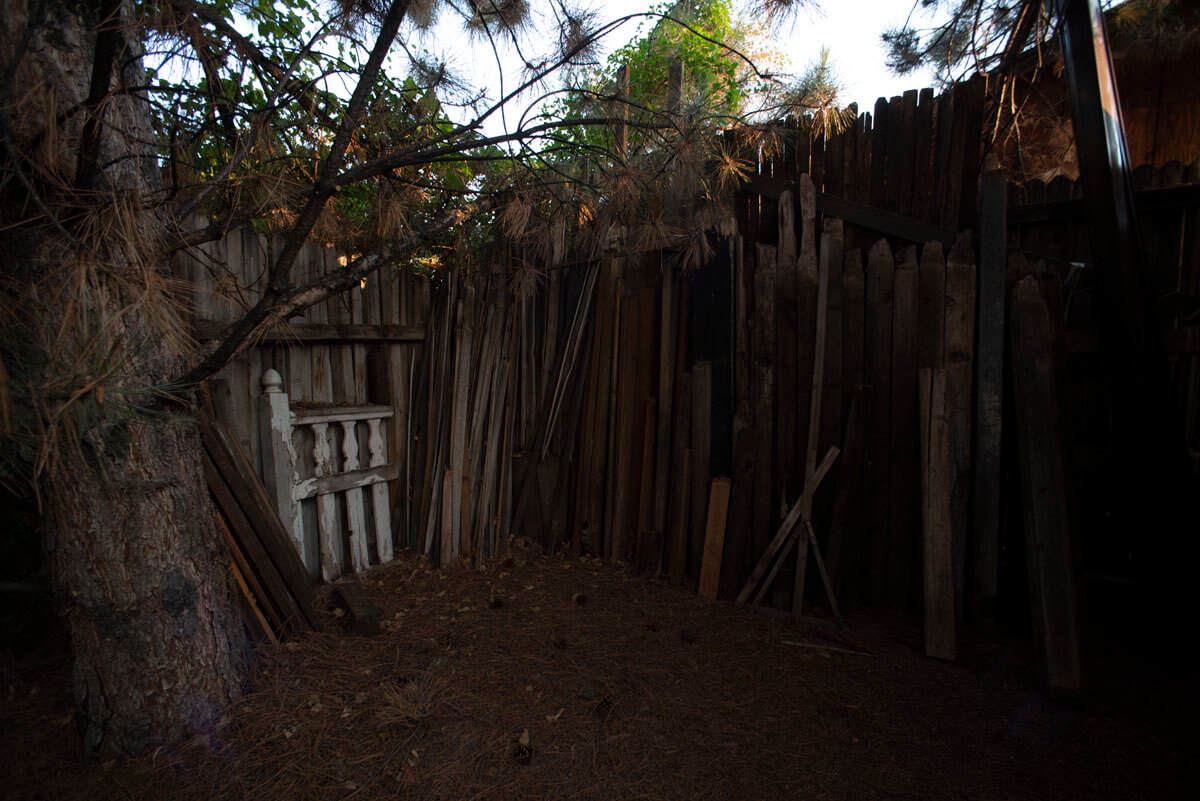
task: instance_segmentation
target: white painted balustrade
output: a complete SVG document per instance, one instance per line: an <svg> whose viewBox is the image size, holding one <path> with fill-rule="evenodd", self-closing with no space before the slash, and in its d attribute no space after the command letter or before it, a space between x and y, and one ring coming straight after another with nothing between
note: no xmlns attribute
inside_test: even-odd
<svg viewBox="0 0 1200 801"><path fill-rule="evenodd" d="M292 410L279 373L269 368L262 376L261 414L264 484L307 567L307 542L316 533L322 579L330 582L343 574L346 554L352 571L359 572L370 566L368 542L368 513L372 519L379 563L387 563L393 559L392 529L387 481L397 478L398 465L388 462L382 423L394 413L390 406L353 406ZM301 478L292 434L299 426L311 427L313 438L313 476ZM306 532L301 503L309 498L316 498L317 532ZM367 426L368 467L360 466L358 425ZM340 429L341 437L340 460L333 450L334 434ZM336 498L340 492L345 500L340 504Z"/></svg>

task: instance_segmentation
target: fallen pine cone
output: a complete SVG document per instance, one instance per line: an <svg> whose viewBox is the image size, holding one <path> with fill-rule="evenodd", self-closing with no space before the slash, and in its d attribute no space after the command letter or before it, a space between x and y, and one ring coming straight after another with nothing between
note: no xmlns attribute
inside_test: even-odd
<svg viewBox="0 0 1200 801"><path fill-rule="evenodd" d="M572 599L576 604L581 606L585 604L588 600L586 595L582 593L575 593L572 597Z"/></svg>

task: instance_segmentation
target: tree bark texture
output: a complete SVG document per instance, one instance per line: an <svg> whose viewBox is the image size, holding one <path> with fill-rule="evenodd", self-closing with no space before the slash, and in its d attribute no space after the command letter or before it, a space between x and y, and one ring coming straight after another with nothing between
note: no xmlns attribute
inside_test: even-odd
<svg viewBox="0 0 1200 801"><path fill-rule="evenodd" d="M7 311L0 352L12 377L19 436L42 504L44 540L61 614L68 623L75 662L75 694L84 750L130 753L211 729L240 690L246 636L236 607L230 563L201 470L201 446L194 419L185 412L146 409L153 390L187 365L182 312L169 291L170 268L161 256L162 204L149 108L143 94L122 90L146 84L135 27L127 25L123 5L5 0L0 17L0 64L11 72L4 93L4 173L8 187L3 193L3 303ZM116 47L110 75L93 69L97 52ZM117 17L101 18L115 7Z"/></svg>

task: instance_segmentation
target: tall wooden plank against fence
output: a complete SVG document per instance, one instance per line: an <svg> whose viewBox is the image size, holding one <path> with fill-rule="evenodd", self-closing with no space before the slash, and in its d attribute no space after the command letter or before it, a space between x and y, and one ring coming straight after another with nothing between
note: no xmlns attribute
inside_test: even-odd
<svg viewBox="0 0 1200 801"><path fill-rule="evenodd" d="M798 495L802 468L796 447L798 418L792 411L797 403L798 372L797 367L797 271L798 267L795 231L795 193L786 189L781 195L779 203L780 235L776 263L776 407L778 411L776 418L775 454L777 493L784 503L789 505Z"/></svg>
<svg viewBox="0 0 1200 801"><path fill-rule="evenodd" d="M661 283L658 382L659 419L658 423L654 483L655 488L652 530L660 536L665 536L671 460L671 446L673 398L675 385L676 351L676 339L678 331L678 294L676 288L677 281L671 259L663 258Z"/></svg>
<svg viewBox="0 0 1200 801"><path fill-rule="evenodd" d="M908 605L914 602L914 573L918 575L917 523L919 519L917 470L919 464L917 394L917 327L919 295L916 248L908 245L898 252L894 275L892 350L890 477L889 592L894 603Z"/></svg>
<svg viewBox="0 0 1200 801"><path fill-rule="evenodd" d="M1051 325L1047 308L1035 278L1027 275L1013 290L1011 308L1014 392L1027 559L1035 637L1050 691L1071 694L1079 692L1081 675L1076 602L1067 511L1063 500L1066 496L1066 481L1061 444Z"/></svg>
<svg viewBox="0 0 1200 801"><path fill-rule="evenodd" d="M795 446L798 460L807 452L812 385L811 380L815 357L814 324L817 314L817 303L819 270L815 226L815 186L807 175L800 177L799 194L801 225L801 245L797 269L796 354L796 407L791 413L797 418Z"/></svg>
<svg viewBox="0 0 1200 801"><path fill-rule="evenodd" d="M726 523L730 493L730 482L728 478L717 478L712 481L711 492L704 493L709 499L705 517L706 523L703 550L703 559L700 571L699 594L703 597L716 599L721 572L722 554L724 546Z"/></svg>
<svg viewBox="0 0 1200 801"><path fill-rule="evenodd" d="M974 251L969 233L963 233L952 249L946 266L945 327L946 397L948 421L948 434L951 458L950 515L953 549L954 585L957 616L962 617L965 613L969 512L971 457L973 367L974 363L975 279Z"/></svg>
<svg viewBox="0 0 1200 801"><path fill-rule="evenodd" d="M882 238L872 246L868 256L866 304L865 376L874 388L864 500L864 532L865 548L871 555L871 579L869 583L872 603L879 603L886 597L889 536L889 463L891 408L892 313L893 297L893 256L887 241Z"/></svg>
<svg viewBox="0 0 1200 801"><path fill-rule="evenodd" d="M843 318L844 304L843 269L844 265L843 234L843 223L840 219L825 218L821 257L826 263L825 269L828 275L823 393L820 443L817 451L823 455L830 447L842 445L842 397L844 384L843 371Z"/></svg>
<svg viewBox="0 0 1200 801"><path fill-rule="evenodd" d="M977 321L975 344L976 386L973 414L975 422L972 456L973 513L971 530L974 538L971 597L972 614L989 616L994 613L997 594L1001 500L1000 465L1002 418L1006 267L1006 178L993 162L982 178L978 287L976 295Z"/></svg>
<svg viewBox="0 0 1200 801"><path fill-rule="evenodd" d="M814 357L811 375L810 408L808 418L805 460L804 485L800 503L802 511L801 524L808 524L811 519L812 504L816 489L817 445L820 434L820 423L823 393L825 344L827 333L827 313L829 266L828 257L823 257L819 267L816 302L816 313L813 325L813 349ZM797 541L797 552L791 610L794 619L800 620L804 600L809 538L801 534ZM774 578L769 576L767 582L771 582Z"/></svg>
<svg viewBox="0 0 1200 801"><path fill-rule="evenodd" d="M708 361L698 361L693 365L692 463L691 524L690 559L691 575L698 577L700 572L705 530L705 516L709 501L708 497L709 483L712 477L711 468L712 363Z"/></svg>
<svg viewBox="0 0 1200 801"><path fill-rule="evenodd" d="M949 660L955 658L955 607L952 571L950 516L950 461L946 399L946 370L939 368L920 368L918 382L920 417L920 440L921 466L920 475L923 546L924 631L925 651L928 656Z"/></svg>
<svg viewBox="0 0 1200 801"><path fill-rule="evenodd" d="M757 270L755 276L755 305L753 325L754 391L755 469L753 520L750 540L751 552L755 557L763 551L769 539L773 517L774 453L775 447L774 394L776 247L759 244L757 248ZM745 536L746 532L737 532L736 536Z"/></svg>
<svg viewBox="0 0 1200 801"><path fill-rule="evenodd" d="M667 544L669 580L674 584L682 584L687 571L689 506L690 502L691 482L690 470L691 452L690 448L692 405L692 374L686 371L682 376L675 397L675 411L673 420L670 498Z"/></svg>

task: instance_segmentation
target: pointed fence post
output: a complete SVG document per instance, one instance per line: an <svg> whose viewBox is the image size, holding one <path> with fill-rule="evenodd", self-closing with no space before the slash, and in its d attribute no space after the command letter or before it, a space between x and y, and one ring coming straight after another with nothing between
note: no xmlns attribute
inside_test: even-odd
<svg viewBox="0 0 1200 801"><path fill-rule="evenodd" d="M264 485L293 541L305 566L311 570L305 547L305 538L299 503L293 499L292 491L296 478L296 456L292 443L292 426L289 398L282 388L282 378L275 369L267 369L261 379L263 392L259 400Z"/></svg>

